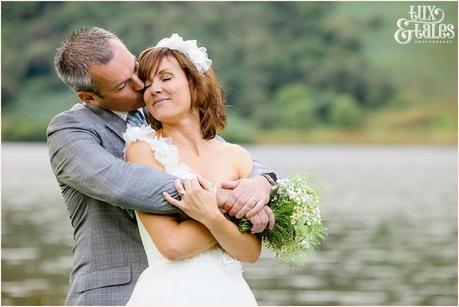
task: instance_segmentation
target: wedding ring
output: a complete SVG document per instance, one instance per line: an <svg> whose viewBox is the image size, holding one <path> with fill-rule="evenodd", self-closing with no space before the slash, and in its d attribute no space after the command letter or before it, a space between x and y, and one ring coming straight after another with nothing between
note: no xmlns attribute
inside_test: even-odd
<svg viewBox="0 0 459 307"><path fill-rule="evenodd" d="M214 184L210 183L210 186L214 192L217 192L217 188Z"/></svg>
<svg viewBox="0 0 459 307"><path fill-rule="evenodd" d="M248 200L253 200L255 204L256 202L257 204L257 200L253 197L252 197Z"/></svg>

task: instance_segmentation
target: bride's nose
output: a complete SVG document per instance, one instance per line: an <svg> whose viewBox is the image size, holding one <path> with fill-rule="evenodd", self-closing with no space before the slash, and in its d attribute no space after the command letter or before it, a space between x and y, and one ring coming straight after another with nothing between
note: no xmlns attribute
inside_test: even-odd
<svg viewBox="0 0 459 307"><path fill-rule="evenodd" d="M153 82L150 88L150 89L153 95L154 94L160 93L162 92L162 88L160 82Z"/></svg>

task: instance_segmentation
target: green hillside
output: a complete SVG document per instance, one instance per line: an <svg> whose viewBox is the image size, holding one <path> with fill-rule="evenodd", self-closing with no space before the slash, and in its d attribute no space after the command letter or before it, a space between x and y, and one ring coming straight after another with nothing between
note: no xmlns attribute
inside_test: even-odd
<svg viewBox="0 0 459 307"><path fill-rule="evenodd" d="M174 32L180 33L185 39L197 39L201 45L207 47L210 58L214 60L213 67L223 84L229 108L229 124L223 135L230 140L242 142L274 143L278 142L415 143L455 143L457 139L457 36L449 43L400 45L393 39L397 18L408 18L409 2L349 3L320 2L47 2L2 2L2 141L44 141L47 123L56 114L78 102L73 93L55 75L52 63L55 50L59 42L74 28L85 25L96 25L115 31L135 54ZM436 3L446 14L444 23L453 23L457 30L457 4L450 2Z"/></svg>

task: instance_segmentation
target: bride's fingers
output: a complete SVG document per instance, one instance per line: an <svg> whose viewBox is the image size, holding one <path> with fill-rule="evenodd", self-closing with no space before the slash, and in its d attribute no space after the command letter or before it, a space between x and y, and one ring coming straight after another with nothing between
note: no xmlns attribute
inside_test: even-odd
<svg viewBox="0 0 459 307"><path fill-rule="evenodd" d="M191 185L193 189L197 189L197 190L201 189L201 185L200 185L198 180L197 178L193 178L191 181Z"/></svg>
<svg viewBox="0 0 459 307"><path fill-rule="evenodd" d="M181 209L182 209L182 203L179 201L171 197L167 192L163 192L162 195L165 200L171 204Z"/></svg>
<svg viewBox="0 0 459 307"><path fill-rule="evenodd" d="M174 182L174 186L176 190L181 196L185 194L185 189L182 184L180 180L181 179L176 179Z"/></svg>
<svg viewBox="0 0 459 307"><path fill-rule="evenodd" d="M206 190L212 192L216 193L216 186L214 185L209 181L203 177L199 175L198 174L197 178L200 185Z"/></svg>
<svg viewBox="0 0 459 307"><path fill-rule="evenodd" d="M185 191L190 191L192 187L191 182L189 179L184 179L183 182L185 189Z"/></svg>

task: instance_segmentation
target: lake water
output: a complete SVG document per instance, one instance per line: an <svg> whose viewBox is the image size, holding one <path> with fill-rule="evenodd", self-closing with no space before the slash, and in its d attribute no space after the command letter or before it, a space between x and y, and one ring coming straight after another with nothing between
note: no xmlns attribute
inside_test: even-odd
<svg viewBox="0 0 459 307"><path fill-rule="evenodd" d="M286 177L303 172L312 174L311 185L322 192L322 215L327 221L329 236L322 248L294 275L290 275L285 265L274 260L271 254L264 249L261 259L255 264L244 265L245 276L260 305L457 305L458 242L457 238L458 168L456 147L388 146L246 146L251 154ZM49 165L46 144L16 144L3 143L2 148L2 305L63 305L72 261L72 230L62 197Z"/></svg>

